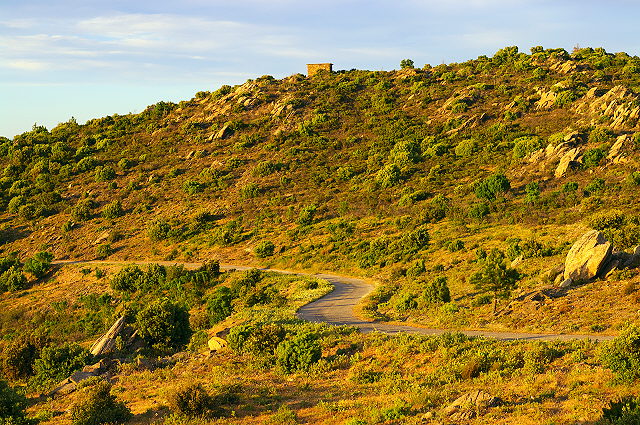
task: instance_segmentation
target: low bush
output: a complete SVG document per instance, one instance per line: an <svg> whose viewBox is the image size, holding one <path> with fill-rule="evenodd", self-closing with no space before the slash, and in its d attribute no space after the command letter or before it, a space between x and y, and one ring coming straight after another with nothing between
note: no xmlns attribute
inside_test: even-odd
<svg viewBox="0 0 640 425"><path fill-rule="evenodd" d="M227 318L233 311L231 290L227 287L222 286L217 288L216 288L207 301L206 306L206 310L210 325L213 325Z"/></svg>
<svg viewBox="0 0 640 425"><path fill-rule="evenodd" d="M275 246L272 241L264 240L266 241L261 241L254 249L254 251L255 255L259 258L265 258L273 255L275 250Z"/></svg>
<svg viewBox="0 0 640 425"><path fill-rule="evenodd" d="M609 425L636 425L640 423L640 398L631 396L627 396L615 401L610 402L608 407L602 409L602 419Z"/></svg>
<svg viewBox="0 0 640 425"><path fill-rule="evenodd" d="M124 211L121 202L118 200L116 200L106 205L105 205L101 212L101 216L105 219L115 219L124 215Z"/></svg>
<svg viewBox="0 0 640 425"><path fill-rule="evenodd" d="M604 343L601 353L601 359L604 365L613 371L616 380L623 382L632 382L640 378L640 327L633 325L625 329L619 336L608 342Z"/></svg>
<svg viewBox="0 0 640 425"><path fill-rule="evenodd" d="M5 425L27 425L33 423L25 418L25 410L28 404L26 398L22 395L18 393L12 388L4 380L0 380L0 424Z"/></svg>
<svg viewBox="0 0 640 425"><path fill-rule="evenodd" d="M311 365L319 360L322 355L322 351L316 336L310 333L304 333L282 342L278 346L276 352L276 358L278 366L286 373L290 373L298 371L307 371Z"/></svg>
<svg viewBox="0 0 640 425"><path fill-rule="evenodd" d="M71 407L71 419L73 425L93 425L123 423L129 420L132 416L130 409L123 403L117 401L111 390L111 384L105 381L101 380L93 386L86 388L78 401Z"/></svg>

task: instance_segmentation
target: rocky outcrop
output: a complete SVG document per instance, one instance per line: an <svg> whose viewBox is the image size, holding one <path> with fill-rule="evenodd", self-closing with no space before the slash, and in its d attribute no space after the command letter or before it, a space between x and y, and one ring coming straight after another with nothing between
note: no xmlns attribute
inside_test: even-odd
<svg viewBox="0 0 640 425"><path fill-rule="evenodd" d="M566 135L561 143L554 145L550 143L546 147L534 152L527 157L527 162L535 167L542 172L546 172L549 170L554 170L554 174L556 178L562 177L570 170L578 167L581 161L582 149L579 145L582 141L581 133L573 132Z"/></svg>
<svg viewBox="0 0 640 425"><path fill-rule="evenodd" d="M479 409L497 406L501 404L502 401L500 399L480 390L474 390L460 397L444 409L444 414L454 421L467 420L475 417Z"/></svg>
<svg viewBox="0 0 640 425"><path fill-rule="evenodd" d="M586 281L594 278L601 272L612 254L612 244L608 241L602 233L596 230L592 230L584 234L574 243L566 257L565 264L564 279L572 279L572 281Z"/></svg>
<svg viewBox="0 0 640 425"><path fill-rule="evenodd" d="M591 89L588 94L581 103L578 103L576 108L578 112L591 115L594 123L598 122L602 116L610 118L611 122L608 126L614 129L618 129L637 125L640 114L640 106L637 106L638 97L630 90L623 86L615 86L600 96L598 96L598 91Z"/></svg>
<svg viewBox="0 0 640 425"><path fill-rule="evenodd" d="M581 152L580 148L576 147L567 151L560 159L560 161L553 175L557 178L563 177L568 171L578 168L580 166L580 162L578 161Z"/></svg>
<svg viewBox="0 0 640 425"><path fill-rule="evenodd" d="M91 354L95 356L99 356L111 353L114 349L116 345L116 338L121 334L125 327L125 318L126 317L122 316L115 322L105 335L95 342L90 349Z"/></svg>
<svg viewBox="0 0 640 425"><path fill-rule="evenodd" d="M607 157L608 160L616 164L624 162L627 160L627 156L625 150L628 147L633 144L633 138L629 135L622 135L617 138L615 143L613 145L609 150Z"/></svg>

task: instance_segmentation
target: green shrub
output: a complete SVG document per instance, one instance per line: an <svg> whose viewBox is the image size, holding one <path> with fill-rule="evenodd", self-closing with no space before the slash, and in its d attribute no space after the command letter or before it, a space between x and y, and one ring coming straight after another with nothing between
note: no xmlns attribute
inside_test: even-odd
<svg viewBox="0 0 640 425"><path fill-rule="evenodd" d="M92 215L92 210L95 206L95 202L90 199L85 199L78 202L71 210L71 218L76 221L85 221L90 219Z"/></svg>
<svg viewBox="0 0 640 425"><path fill-rule="evenodd" d="M30 273L35 277L39 279L45 276L49 271L51 267L51 263L53 259L53 255L47 252L40 252L35 254L33 258L28 258L25 262L23 268L24 271Z"/></svg>
<svg viewBox="0 0 640 425"><path fill-rule="evenodd" d="M257 197L261 194L262 190L260 186L255 183L252 182L240 188L240 196L244 199L256 198Z"/></svg>
<svg viewBox="0 0 640 425"><path fill-rule="evenodd" d="M403 166L417 163L421 161L421 153L419 144L413 141L398 141L394 146L390 153L390 158L391 162Z"/></svg>
<svg viewBox="0 0 640 425"><path fill-rule="evenodd" d="M598 144L605 143L611 140L614 135L610 129L603 127L595 127L589 134L588 141L591 143Z"/></svg>
<svg viewBox="0 0 640 425"><path fill-rule="evenodd" d="M194 195L198 193L200 193L204 191L206 187L206 185L198 181L192 180L188 180L183 183L182 188L184 192L190 195Z"/></svg>
<svg viewBox="0 0 640 425"><path fill-rule="evenodd" d="M118 200L116 200L104 206L102 210L101 215L104 219L115 219L122 216L124 213L121 202Z"/></svg>
<svg viewBox="0 0 640 425"><path fill-rule="evenodd" d="M631 185L637 186L640 185L640 172L636 171L632 172L627 176L627 182Z"/></svg>
<svg viewBox="0 0 640 425"><path fill-rule="evenodd" d="M589 149L584 152L583 157L583 164L585 168L590 168L598 166L605 157L605 153L602 149L598 148L592 148L594 149Z"/></svg>
<svg viewBox="0 0 640 425"><path fill-rule="evenodd" d="M33 365L34 375L29 384L38 389L46 389L51 385L57 383L88 364L91 359L90 353L85 349L76 344L67 344L58 347L52 346L43 348L40 355L40 358L36 359Z"/></svg>
<svg viewBox="0 0 640 425"><path fill-rule="evenodd" d="M397 299L395 303L395 310L402 312L415 309L419 306L416 300L416 295L411 293L406 292L400 295Z"/></svg>
<svg viewBox="0 0 640 425"><path fill-rule="evenodd" d="M489 200L495 200L497 194L509 192L510 188L510 183L504 174L496 174L477 182L474 186L474 191L477 197Z"/></svg>
<svg viewBox="0 0 640 425"><path fill-rule="evenodd" d="M400 65L401 69L414 68L414 61L410 59L403 59L402 61L401 59Z"/></svg>
<svg viewBox="0 0 640 425"><path fill-rule="evenodd" d="M463 157L467 157L473 155L478 149L478 142L474 139L465 139L457 144L454 150L456 156ZM456 111L451 110L454 112Z"/></svg>
<svg viewBox="0 0 640 425"><path fill-rule="evenodd" d="M187 309L174 303L167 299L162 300L157 300L149 304L136 315L136 327L144 341L158 349L176 349L182 347L187 344L191 335L191 329L189 323L189 314Z"/></svg>
<svg viewBox="0 0 640 425"><path fill-rule="evenodd" d="M106 381L102 380L93 386L85 389L80 399L71 407L71 419L73 425L93 425L123 423L129 420L132 416L131 412L122 402L118 402L115 397L111 392L111 384Z"/></svg>
<svg viewBox="0 0 640 425"><path fill-rule="evenodd" d="M233 311L231 290L227 287L220 287L216 288L207 301L206 308L210 324L213 325L227 318Z"/></svg>
<svg viewBox="0 0 640 425"><path fill-rule="evenodd" d="M604 343L601 353L601 359L603 364L607 367L612 370L617 380L623 382L632 382L640 378L640 327L633 325L628 327L617 337L610 341Z"/></svg>
<svg viewBox="0 0 640 425"><path fill-rule="evenodd" d="M310 333L306 333L295 336L291 339L281 342L278 346L276 352L276 358L278 366L286 373L290 373L298 371L306 371L310 366L321 358L322 351L315 335Z"/></svg>
<svg viewBox="0 0 640 425"><path fill-rule="evenodd" d="M25 410L28 405L27 399L10 387L6 381L0 379L0 424L13 425L25 425L33 423L25 419Z"/></svg>
<svg viewBox="0 0 640 425"><path fill-rule="evenodd" d="M110 244L106 243L102 243L104 244L99 244L96 248L96 257L100 259L104 259L108 257L114 253L114 251Z"/></svg>
<svg viewBox="0 0 640 425"><path fill-rule="evenodd" d="M7 346L0 355L0 365L3 375L13 380L27 378L33 374L33 364L39 353L37 347L31 341L21 338L14 341Z"/></svg>
<svg viewBox="0 0 640 425"><path fill-rule="evenodd" d="M117 164L120 169L125 170L132 168L134 165L135 167L135 161L132 160L127 158L124 158L120 159L118 163Z"/></svg>
<svg viewBox="0 0 640 425"><path fill-rule="evenodd" d="M147 226L147 233L149 237L153 240L158 241L167 239L171 230L171 225L162 219L159 219L154 221Z"/></svg>
<svg viewBox="0 0 640 425"><path fill-rule="evenodd" d="M541 191L540 190L539 183L534 181L529 183L525 186L525 193L526 193L525 197L524 202L530 204L535 203L539 199Z"/></svg>
<svg viewBox="0 0 640 425"><path fill-rule="evenodd" d="M447 283L447 278L443 276L438 276L433 281L426 283L426 284L421 297L427 304L446 303L451 302L450 292Z"/></svg>
<svg viewBox="0 0 640 425"><path fill-rule="evenodd" d="M307 226L313 224L315 216L317 209L316 205L308 205L303 207L300 211L298 216L297 223L302 226Z"/></svg>
<svg viewBox="0 0 640 425"><path fill-rule="evenodd" d="M0 292L9 291L19 291L27 288L28 282L26 278L18 266L13 266L7 270L0 275Z"/></svg>
<svg viewBox="0 0 640 425"><path fill-rule="evenodd" d="M113 290L120 291L132 292L138 289L144 277L144 273L137 265L128 265L123 268L114 275L112 277L110 281L110 285Z"/></svg>
<svg viewBox="0 0 640 425"><path fill-rule="evenodd" d="M275 250L275 246L272 241L265 240L267 241L262 241L254 248L254 252L257 257L260 258L265 258L273 255Z"/></svg>
<svg viewBox="0 0 640 425"><path fill-rule="evenodd" d="M610 402L608 407L602 409L602 417L608 425L635 425L640 424L640 398L631 396L627 396L615 401Z"/></svg>
<svg viewBox="0 0 640 425"><path fill-rule="evenodd" d="M95 173L95 178L96 182L100 182L112 180L116 177L116 173L114 169L110 166L104 166L96 168Z"/></svg>
<svg viewBox="0 0 640 425"><path fill-rule="evenodd" d="M209 415L214 407L213 399L202 386L201 384L191 384L172 393L169 398L169 407L173 412L190 417L204 417Z"/></svg>
<svg viewBox="0 0 640 425"><path fill-rule="evenodd" d="M488 204L483 202L481 203L477 203L472 205L468 213L470 218L478 219L478 220L483 218L489 214L490 212L490 208Z"/></svg>
<svg viewBox="0 0 640 425"><path fill-rule="evenodd" d="M585 196L590 196L595 193L598 193L603 191L606 185L605 180L601 178L594 178L592 182L591 182L585 186L584 191Z"/></svg>
<svg viewBox="0 0 640 425"><path fill-rule="evenodd" d="M376 176L376 180L379 185L383 188L388 188L394 186L400 182L402 177L400 169L398 165L394 163L387 165L380 169Z"/></svg>

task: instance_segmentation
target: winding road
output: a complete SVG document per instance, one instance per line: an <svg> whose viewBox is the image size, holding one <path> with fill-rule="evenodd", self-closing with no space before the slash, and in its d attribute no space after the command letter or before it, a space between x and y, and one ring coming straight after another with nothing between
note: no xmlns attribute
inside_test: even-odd
<svg viewBox="0 0 640 425"><path fill-rule="evenodd" d="M311 276L326 280L334 286L334 290L321 298L300 308L296 314L298 318L312 322L354 326L358 328L363 332L380 332L388 334L407 333L429 335L438 335L448 332L457 331L469 336L494 338L504 340L533 340L554 341L563 340L586 339L601 341L613 339L613 336L603 335L573 334L550 334L506 332L478 330L434 329L416 326L361 320L354 313L355 306L375 288L362 279L328 274L314 274L267 268L259 268L260 270L292 275ZM85 261L64 260L52 262L57 265L72 264L83 264L146 265L154 263L167 266L174 265L181 265L188 269L194 269L200 267L202 263L196 263L164 261ZM247 270L255 267L226 264L221 264L221 270Z"/></svg>

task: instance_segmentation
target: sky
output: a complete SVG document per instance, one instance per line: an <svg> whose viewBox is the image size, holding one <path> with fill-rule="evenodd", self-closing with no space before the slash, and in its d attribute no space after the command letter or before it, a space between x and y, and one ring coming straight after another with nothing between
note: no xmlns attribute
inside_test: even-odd
<svg viewBox="0 0 640 425"><path fill-rule="evenodd" d="M30 129L36 123L50 128L73 117L80 123L105 115L135 113L156 102L188 100L199 90L212 91L224 84L234 85L266 74L279 78L306 71L306 63L333 62L335 69L389 70L398 68L401 59L410 58L418 66L465 61L483 55L491 56L502 47L516 45L526 52L533 46L541 45L546 48L603 47L610 52L624 51L632 55L640 55L640 27L636 22L640 12L640 0L219 0L0 0L0 135L10 138Z"/></svg>

